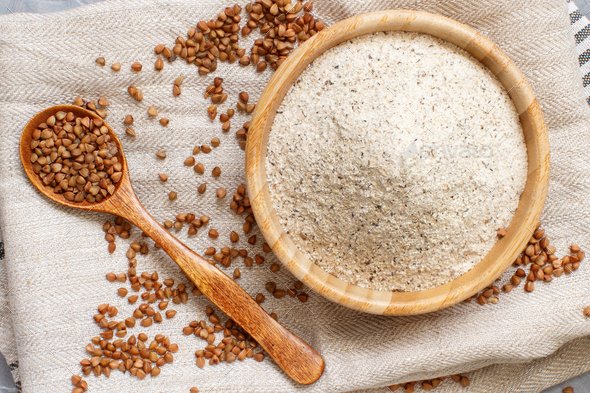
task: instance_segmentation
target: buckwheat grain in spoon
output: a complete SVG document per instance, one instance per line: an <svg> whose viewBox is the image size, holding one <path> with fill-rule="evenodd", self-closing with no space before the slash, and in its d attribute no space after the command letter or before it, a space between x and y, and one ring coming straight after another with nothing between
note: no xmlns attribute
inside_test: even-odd
<svg viewBox="0 0 590 393"><path fill-rule="evenodd" d="M126 161L121 144L113 130L103 119L86 109L71 105L60 105L48 108L34 116L24 128L20 142L20 158L29 180L47 198L72 208L116 214L137 226L155 241L178 265L199 290L254 338L285 373L298 383L311 384L321 376L324 368L324 362L320 354L299 338L280 325L270 316L240 287L228 276L170 234L145 210L132 189Z"/></svg>

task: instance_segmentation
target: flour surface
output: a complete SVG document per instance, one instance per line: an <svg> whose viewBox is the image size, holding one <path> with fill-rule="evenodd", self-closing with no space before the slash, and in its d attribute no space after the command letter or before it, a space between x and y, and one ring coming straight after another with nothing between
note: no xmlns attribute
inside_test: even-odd
<svg viewBox="0 0 590 393"><path fill-rule="evenodd" d="M413 291L441 285L470 270L494 246L496 228L507 226L516 208L526 180L527 160L523 134L515 108L501 84L487 69L463 50L429 35L415 33L391 32L359 37L333 48L314 61L302 74L286 96L275 118L269 141L266 165L272 200L283 226L298 246L314 263L343 280L365 287L383 290Z"/></svg>

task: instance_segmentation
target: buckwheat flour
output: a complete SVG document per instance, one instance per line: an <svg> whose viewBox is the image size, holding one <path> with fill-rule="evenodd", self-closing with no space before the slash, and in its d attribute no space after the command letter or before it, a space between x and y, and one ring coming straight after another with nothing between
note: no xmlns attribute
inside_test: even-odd
<svg viewBox="0 0 590 393"><path fill-rule="evenodd" d="M391 32L359 37L329 50L310 65L287 94L276 115L269 141L266 165L273 203L284 227L301 250L315 263L343 280L374 289L412 291L444 284L472 268L495 243L497 229L509 224L526 181L527 157L522 130L514 107L502 85L484 66L458 47L428 35L415 33Z"/></svg>

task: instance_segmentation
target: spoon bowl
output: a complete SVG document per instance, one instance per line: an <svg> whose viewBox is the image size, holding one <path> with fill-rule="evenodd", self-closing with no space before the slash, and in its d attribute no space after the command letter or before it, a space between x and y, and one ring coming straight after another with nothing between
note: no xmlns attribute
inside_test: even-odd
<svg viewBox="0 0 590 393"><path fill-rule="evenodd" d="M145 233L172 258L186 275L207 298L252 336L285 373L295 381L302 384L312 384L323 374L324 362L320 354L301 339L290 332L276 321L256 303L254 299L231 278L214 266L214 262L206 259L192 250L173 236L146 211L133 191L128 171L128 166L121 143L113 129L95 113L75 105L58 105L46 109L33 116L24 128L20 141L20 158L26 174L31 182L44 196L53 201L72 208L115 214L129 221ZM35 173L30 158L33 133L37 126L59 111L70 112L76 116L102 120L118 150L118 157L122 165L122 177L115 185L115 191L100 202L92 203L87 201L73 202L44 185L39 176Z"/></svg>
<svg viewBox="0 0 590 393"><path fill-rule="evenodd" d="M47 198L66 206L79 209L101 212L113 213L114 203L120 202L120 198L129 194L124 192L125 187L130 186L130 181L127 163L120 140L110 125L95 113L91 111L81 107L73 105L57 105L45 109L33 116L26 125L20 139L19 151L20 159L26 174L32 184ZM114 194L107 197L103 200L99 202L92 203L85 200L81 202L75 202L67 200L62 194L58 194L43 184L40 178L33 170L33 164L30 160L30 156L31 152L30 148L33 137L33 133L39 124L43 123L51 116L60 111L73 113L77 117L88 117L91 119L100 119L104 121L104 125L108 128L111 139L118 149L118 158L122 165L122 177L120 181L115 184L115 190Z"/></svg>

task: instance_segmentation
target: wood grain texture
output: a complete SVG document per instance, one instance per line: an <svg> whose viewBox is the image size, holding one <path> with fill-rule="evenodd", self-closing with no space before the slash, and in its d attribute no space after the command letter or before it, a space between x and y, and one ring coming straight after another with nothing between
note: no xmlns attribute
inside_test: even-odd
<svg viewBox="0 0 590 393"><path fill-rule="evenodd" d="M85 109L71 105L62 105L48 108L34 116L24 129L20 142L20 158L28 178L39 191L48 198L59 203L73 208L114 214L124 218L132 223L154 240L178 265L187 276L207 298L237 323L253 337L285 373L298 383L309 384L314 382L323 374L324 362L321 355L300 338L294 335L269 316L235 281L213 265L210 261L196 253L161 226L144 208L133 191L126 161L121 144L112 128L106 124L120 152L123 165L123 175L113 195L98 203L77 203L68 201L61 195L57 194L43 185L38 175L34 173L30 159L30 143L36 126L58 111L72 112L77 116L82 117L99 118L96 114Z"/></svg>
<svg viewBox="0 0 590 393"><path fill-rule="evenodd" d="M530 86L522 73L508 57L490 40L471 27L445 17L424 12L405 10L390 10L359 15L342 21L319 33L293 52L274 74L258 102L249 130L246 151L246 173L249 196L256 220L266 240L282 263L299 279L318 293L335 302L354 309L375 314L392 315L410 315L436 311L467 299L489 285L507 269L526 244L537 224L546 198L549 176L549 148L547 132L540 107ZM284 231L272 203L267 182L265 163L267 144L276 111L287 92L305 68L316 58L327 50L351 38L380 31L403 31L425 33L450 42L467 51L488 68L499 79L514 103L522 124L528 155L528 172L525 188L521 196L517 210L508 228L508 235L498 241L488 253L474 268L447 284L427 290L412 292L376 291L347 283L327 273L308 259Z"/></svg>

